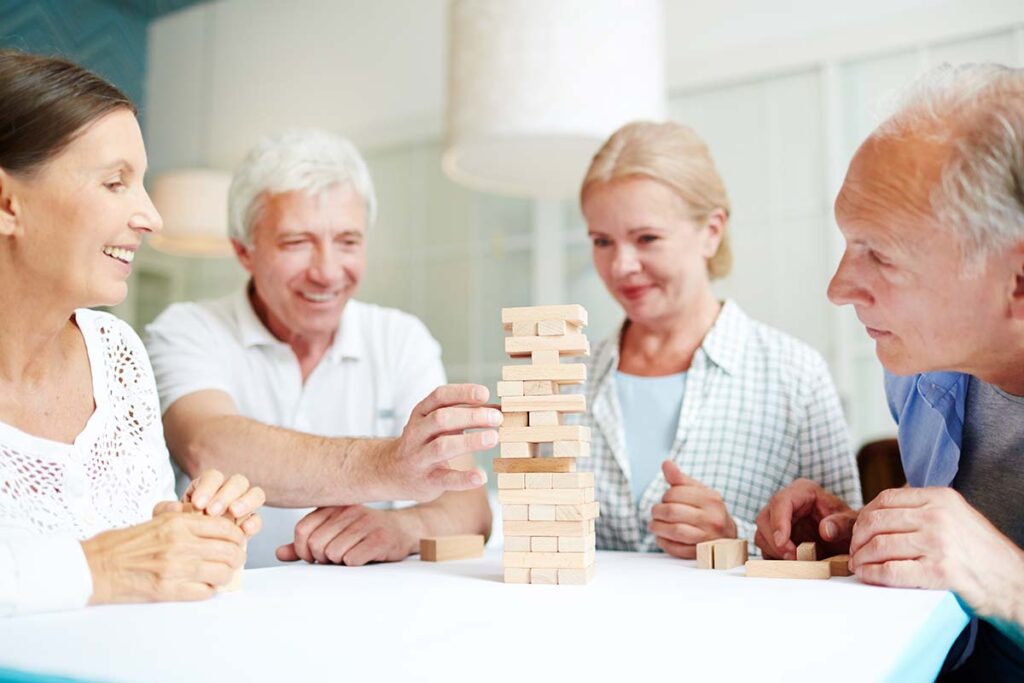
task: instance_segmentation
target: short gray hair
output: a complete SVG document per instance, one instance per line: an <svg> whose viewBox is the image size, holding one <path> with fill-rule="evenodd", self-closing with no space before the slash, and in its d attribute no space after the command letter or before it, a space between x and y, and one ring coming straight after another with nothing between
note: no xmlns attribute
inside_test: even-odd
<svg viewBox="0 0 1024 683"><path fill-rule="evenodd" d="M941 170L940 180L930 193L931 210L940 223L957 233L962 240L965 272L977 274L992 253L1024 240L1024 70L991 64L967 64L955 66L945 64L924 74L903 96L898 110L873 135L878 138L911 136L950 146L950 153Z"/></svg>
<svg viewBox="0 0 1024 683"><path fill-rule="evenodd" d="M375 223L377 208L374 188L366 163L352 143L345 138L325 131L312 129L292 129L279 134L265 137L251 149L233 177L229 192L229 236L247 246L252 244L252 228L260 213L268 196L298 190L316 195L337 184L348 184L365 201L368 227Z"/></svg>

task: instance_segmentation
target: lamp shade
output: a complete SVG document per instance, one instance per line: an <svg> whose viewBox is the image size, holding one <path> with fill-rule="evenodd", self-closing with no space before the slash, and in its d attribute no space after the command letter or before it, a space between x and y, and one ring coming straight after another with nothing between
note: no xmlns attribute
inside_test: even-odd
<svg viewBox="0 0 1024 683"><path fill-rule="evenodd" d="M153 202L163 219L164 229L150 238L149 243L155 248L166 253L199 256L227 256L233 253L228 237L227 224L227 204L231 173L206 169L186 169L163 174L156 179L152 193Z"/></svg>
<svg viewBox="0 0 1024 683"><path fill-rule="evenodd" d="M450 7L449 71L446 146L442 162L445 172L456 182L478 190L529 197L556 198L574 196L594 153L611 133L625 123L639 119L663 119L665 115L665 75L661 0L453 0Z"/></svg>

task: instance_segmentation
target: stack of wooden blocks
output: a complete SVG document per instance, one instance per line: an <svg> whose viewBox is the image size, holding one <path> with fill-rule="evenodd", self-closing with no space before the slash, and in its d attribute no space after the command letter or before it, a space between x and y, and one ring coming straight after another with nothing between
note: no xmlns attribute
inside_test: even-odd
<svg viewBox="0 0 1024 683"><path fill-rule="evenodd" d="M587 310L578 305L502 308L502 321L506 331L505 350L513 358L530 358L530 364L504 366L498 389L504 421L499 431L501 457L494 460L503 519L505 550L503 560L506 583L558 584L585 584L593 577L596 538L595 523L600 505L595 501L593 473L576 472L576 458L590 456L590 430L584 426L564 424L564 414L586 412L586 399L582 394L561 394L562 385L584 383L587 367L580 363L561 363L561 356L589 356L589 342L581 330L587 323Z"/></svg>

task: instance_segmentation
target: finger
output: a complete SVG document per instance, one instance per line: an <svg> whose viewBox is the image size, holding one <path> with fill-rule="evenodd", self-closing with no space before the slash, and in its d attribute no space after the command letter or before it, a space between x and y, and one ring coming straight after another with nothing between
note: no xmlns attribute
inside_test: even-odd
<svg viewBox="0 0 1024 683"><path fill-rule="evenodd" d="M228 506L238 499L248 491L250 487L248 479L242 475L237 473L230 476L219 488L211 498L205 508L209 515L221 515L227 510Z"/></svg>
<svg viewBox="0 0 1024 683"><path fill-rule="evenodd" d="M259 509L266 502L266 495L262 488L258 487L251 487L233 502L228 505L228 513L237 520L243 518Z"/></svg>
<svg viewBox="0 0 1024 683"><path fill-rule="evenodd" d="M374 528L373 520L365 516L349 526L345 531L331 539L324 549L324 561L342 565L349 550L367 537Z"/></svg>
<svg viewBox="0 0 1024 683"><path fill-rule="evenodd" d="M830 543L845 542L850 540L852 536L854 527L857 521L857 515L850 512L840 512L824 517L819 523L819 534L823 540Z"/></svg>
<svg viewBox="0 0 1024 683"><path fill-rule="evenodd" d="M854 569L854 574L863 582L874 585L910 588L950 588L937 582L929 582L926 569L922 562L914 560L894 560L881 563L860 565Z"/></svg>
<svg viewBox="0 0 1024 683"><path fill-rule="evenodd" d="M875 535L858 549L856 553L851 555L850 566L855 570L859 565L881 563L897 560L915 560L927 554L921 534L913 533L896 533Z"/></svg>
<svg viewBox="0 0 1024 683"><path fill-rule="evenodd" d="M700 508L694 506L674 503L661 503L653 505L651 513L653 520L669 523L681 523L694 525L696 526L703 517Z"/></svg>
<svg viewBox="0 0 1024 683"><path fill-rule="evenodd" d="M234 522L222 517L214 517L206 515L188 514L183 514L182 517L186 522L194 535L200 538L226 541L242 547L245 542L245 535Z"/></svg>
<svg viewBox="0 0 1024 683"><path fill-rule="evenodd" d="M701 482L687 475L671 460L666 459L662 464L662 471L667 482L672 486L702 486Z"/></svg>
<svg viewBox="0 0 1024 683"><path fill-rule="evenodd" d="M226 541L214 539L203 539L198 545L196 552L197 556L204 562L216 562L227 566L233 569L238 569L244 566L246 558L246 551L242 546Z"/></svg>
<svg viewBox="0 0 1024 683"><path fill-rule="evenodd" d="M694 545L705 540L707 535L701 528L688 524L673 524L657 521L652 521L649 525L649 530L659 538L664 538L679 543Z"/></svg>
<svg viewBox="0 0 1024 683"><path fill-rule="evenodd" d="M201 561L196 567L195 580L208 584L215 587L223 586L230 582L236 570L230 566L221 562L211 561Z"/></svg>
<svg viewBox="0 0 1024 683"><path fill-rule="evenodd" d="M919 530L922 526L919 508L876 508L872 510L865 509L858 517L852 531L850 546L850 553L854 554L875 536L880 534L899 533L906 533Z"/></svg>
<svg viewBox="0 0 1024 683"><path fill-rule="evenodd" d="M755 533L754 542L756 547L760 549L763 557L766 559L779 559L779 557L774 546L764 535L760 527L759 526Z"/></svg>
<svg viewBox="0 0 1024 683"><path fill-rule="evenodd" d="M295 551L301 559L311 563L315 561L313 556L308 547L308 539L319 527L335 514L340 514L341 507L325 507L317 509L303 517L296 525L293 538Z"/></svg>
<svg viewBox="0 0 1024 683"><path fill-rule="evenodd" d="M695 545L680 543L664 538L660 537L656 539L656 544L669 555L682 559L696 559L696 550Z"/></svg>
<svg viewBox="0 0 1024 683"><path fill-rule="evenodd" d="M156 516L167 513L180 513L185 512L185 503L178 501L161 501L154 506L152 516Z"/></svg>
<svg viewBox="0 0 1024 683"><path fill-rule="evenodd" d="M717 498L716 493L712 490L702 486L686 485L673 486L666 490L662 498L662 503L669 503L682 504L700 508L708 507Z"/></svg>
<svg viewBox="0 0 1024 683"><path fill-rule="evenodd" d="M205 600L211 598L216 592L215 588L209 583L196 581L186 581L174 585L173 588L165 593L158 594L156 599L159 601L172 601L176 602Z"/></svg>
<svg viewBox="0 0 1024 683"><path fill-rule="evenodd" d="M346 533L349 527L367 517L367 509L362 506L351 506L340 511L325 521L314 531L308 536L307 545L310 553L315 560L322 563L330 561L325 551L329 543L337 537Z"/></svg>
<svg viewBox="0 0 1024 683"><path fill-rule="evenodd" d="M261 515L257 513L253 513L240 522L240 527L247 537L251 538L258 534L262 529L263 524Z"/></svg>
<svg viewBox="0 0 1024 683"><path fill-rule="evenodd" d="M294 562L300 559L299 555L296 552L294 543L283 545L278 547L275 554L278 560L284 562Z"/></svg>
<svg viewBox="0 0 1024 683"><path fill-rule="evenodd" d="M479 431L456 435L447 435L436 438L425 445L414 449L414 454L410 458L409 467L421 469L435 467L448 468L448 462L461 456L491 449L497 446L499 439L497 430L491 430Z"/></svg>
<svg viewBox="0 0 1024 683"><path fill-rule="evenodd" d="M423 443L427 443L434 439L447 434L462 434L465 430L478 429L493 429L501 425L503 421L503 416L501 412L492 408L482 407L474 407L455 406L439 408L412 425L412 438Z"/></svg>
<svg viewBox="0 0 1024 683"><path fill-rule="evenodd" d="M190 501L198 510L205 510L207 505L224 481L224 475L216 470L207 470L200 475L200 477L192 482L193 486Z"/></svg>
<svg viewBox="0 0 1024 683"><path fill-rule="evenodd" d="M796 520L802 518L812 511L820 489L815 485L800 485L794 484L776 494L769 503L768 508L769 531L776 550L781 557L795 557L796 547L792 540L793 525Z"/></svg>
<svg viewBox="0 0 1024 683"><path fill-rule="evenodd" d="M370 534L357 543L341 557L341 562L348 566L362 566L370 562L387 560L387 552L388 544L385 537L378 531Z"/></svg>
<svg viewBox="0 0 1024 683"><path fill-rule="evenodd" d="M413 415L426 416L440 408L447 406L460 405L477 405L486 403L489 397L489 390L486 386L475 384L449 384L438 387L415 407L413 411Z"/></svg>
<svg viewBox="0 0 1024 683"><path fill-rule="evenodd" d="M467 471L448 468L437 468L428 475L429 481L438 491L439 495L448 491L462 491L476 489L484 485L487 480L485 473L477 468Z"/></svg>
<svg viewBox="0 0 1024 683"><path fill-rule="evenodd" d="M922 507L935 500L937 493L936 488L926 488L904 487L885 490L878 494L865 508L876 509L881 508L911 508Z"/></svg>

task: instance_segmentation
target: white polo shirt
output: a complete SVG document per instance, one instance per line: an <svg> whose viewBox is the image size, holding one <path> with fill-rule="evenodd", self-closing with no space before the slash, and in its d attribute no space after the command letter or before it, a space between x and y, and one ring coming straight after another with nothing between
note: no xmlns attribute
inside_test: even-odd
<svg viewBox="0 0 1024 683"><path fill-rule="evenodd" d="M230 394L241 415L260 422L322 436L398 437L416 404L446 380L439 345L419 319L401 311L352 300L346 305L333 344L304 383L297 358L289 345L275 338L254 313L245 289L218 300L173 304L146 328L146 344L155 373L162 410L166 411L179 397L210 388ZM292 541L295 524L311 509L288 509L264 507L264 530L249 543L247 568L277 564L274 552L279 545ZM188 483L179 471L179 492Z"/></svg>

